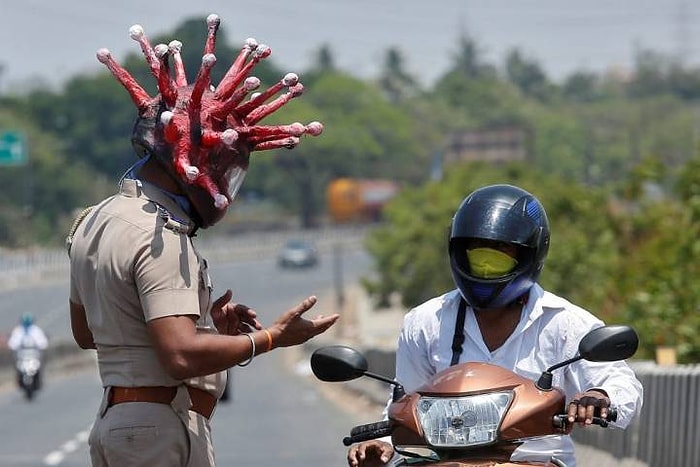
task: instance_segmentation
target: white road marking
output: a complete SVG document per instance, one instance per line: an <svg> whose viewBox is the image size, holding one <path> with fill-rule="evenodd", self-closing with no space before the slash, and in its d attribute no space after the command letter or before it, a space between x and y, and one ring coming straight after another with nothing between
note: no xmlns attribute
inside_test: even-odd
<svg viewBox="0 0 700 467"><path fill-rule="evenodd" d="M73 439L66 442L57 450L50 453L44 458L43 463L46 466L56 466L61 464L64 460L67 454L77 451L81 446L87 442L91 428L90 426L88 429L77 433Z"/></svg>

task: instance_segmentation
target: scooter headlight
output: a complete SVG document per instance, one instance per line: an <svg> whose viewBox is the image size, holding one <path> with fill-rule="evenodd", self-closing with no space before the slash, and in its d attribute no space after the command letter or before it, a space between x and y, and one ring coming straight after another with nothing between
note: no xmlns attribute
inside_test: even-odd
<svg viewBox="0 0 700 467"><path fill-rule="evenodd" d="M486 445L495 441L500 424L513 397L512 391L509 391L452 398L422 397L418 403L418 418L428 443L436 447L460 447Z"/></svg>

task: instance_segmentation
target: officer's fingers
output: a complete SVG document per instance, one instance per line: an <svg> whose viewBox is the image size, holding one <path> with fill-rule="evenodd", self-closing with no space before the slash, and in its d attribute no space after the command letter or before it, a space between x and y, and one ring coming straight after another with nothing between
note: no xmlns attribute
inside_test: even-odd
<svg viewBox="0 0 700 467"><path fill-rule="evenodd" d="M253 319L257 317L257 312L251 308L246 305L242 304L230 304L231 309L236 315L242 319L249 318L253 318Z"/></svg>
<svg viewBox="0 0 700 467"><path fill-rule="evenodd" d="M264 329L262 325L258 320L253 317L244 317L243 319L242 317L242 322L246 324L243 325L249 329L245 329L248 331L252 328L258 330Z"/></svg>
<svg viewBox="0 0 700 467"><path fill-rule="evenodd" d="M213 305L212 306L216 308L221 308L231 300L232 296L232 291L228 288L223 295L214 301Z"/></svg>
<svg viewBox="0 0 700 467"><path fill-rule="evenodd" d="M317 297L312 295L303 300L303 301L288 311L290 311L296 317L298 317L313 307L317 302Z"/></svg>
<svg viewBox="0 0 700 467"><path fill-rule="evenodd" d="M317 335L324 332L337 322L340 317L340 314L334 314L326 317L320 316L313 320L312 321L315 330Z"/></svg>

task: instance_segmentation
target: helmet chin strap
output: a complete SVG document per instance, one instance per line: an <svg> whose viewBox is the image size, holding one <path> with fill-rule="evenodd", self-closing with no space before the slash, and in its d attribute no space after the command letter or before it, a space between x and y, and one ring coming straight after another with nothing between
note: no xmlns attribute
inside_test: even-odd
<svg viewBox="0 0 700 467"><path fill-rule="evenodd" d="M125 174L123 178L133 177L135 179L141 180L156 186L169 196L186 213L191 217L196 226L190 233L192 237L199 227L198 217L188 198L183 192L175 175L169 171L165 171L158 165L160 164L155 157L149 154L132 166L132 168Z"/></svg>

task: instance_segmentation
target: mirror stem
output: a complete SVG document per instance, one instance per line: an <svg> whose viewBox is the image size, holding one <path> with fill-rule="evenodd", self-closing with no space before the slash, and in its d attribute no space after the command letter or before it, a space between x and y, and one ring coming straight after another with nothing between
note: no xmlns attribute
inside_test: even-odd
<svg viewBox="0 0 700 467"><path fill-rule="evenodd" d="M368 377L375 379L394 385L398 385L398 382L392 379L376 374L372 373L368 371L364 371L363 374Z"/></svg>
<svg viewBox="0 0 700 467"><path fill-rule="evenodd" d="M368 377L384 382L391 384L393 387L393 391L392 400L396 401L402 398L405 394L405 390L402 385L395 380L387 378L383 376L369 372L370 371L366 371L362 373Z"/></svg>
<svg viewBox="0 0 700 467"><path fill-rule="evenodd" d="M555 365L549 368L542 373L540 377L536 383L537 388L543 391L548 391L552 389L552 382L553 378L552 371L565 366L582 359L583 357L579 354L573 358L562 362Z"/></svg>

